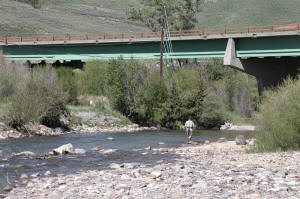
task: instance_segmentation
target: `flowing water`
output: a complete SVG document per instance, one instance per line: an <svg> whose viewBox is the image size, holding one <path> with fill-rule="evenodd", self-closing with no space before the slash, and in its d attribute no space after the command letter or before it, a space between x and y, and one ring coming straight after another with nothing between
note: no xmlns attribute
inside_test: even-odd
<svg viewBox="0 0 300 199"><path fill-rule="evenodd" d="M186 139L184 131L159 131L149 132L148 131L136 133L120 133L74 134L70 134L62 136L52 137L39 137L19 139L0 140L0 150L3 151L4 157L0 158L0 194L9 181L12 184L19 184L23 181L20 178L21 174L26 174L29 176L38 172L42 177L45 172L49 170L54 175L74 173L91 169L107 169L111 163L140 163L148 165L154 164L158 161L172 161L176 159L176 155L172 154L162 156L160 153L155 152L144 154L148 150L144 149L149 146L153 148L172 147L181 146L186 143ZM206 140L215 141L224 136L228 140L234 140L237 135L243 135L247 138L253 138L254 132L238 132L216 131L193 131L193 141L202 142ZM82 148L88 152L83 155L70 155L45 157L46 154L55 148L68 143L72 143L75 148ZM90 150L94 147L99 147L102 149L119 149L115 154L105 155ZM32 158L20 157L13 156L13 153L17 153L30 150L38 155ZM107 137L114 137L113 141L108 140ZM158 145L161 141L165 145Z"/></svg>

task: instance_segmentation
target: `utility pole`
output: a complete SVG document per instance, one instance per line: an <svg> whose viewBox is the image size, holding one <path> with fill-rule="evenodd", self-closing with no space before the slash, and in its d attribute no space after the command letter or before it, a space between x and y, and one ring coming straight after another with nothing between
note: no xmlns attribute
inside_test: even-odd
<svg viewBox="0 0 300 199"><path fill-rule="evenodd" d="M164 61L163 63L164 49L164 34L165 18L165 6L164 4L160 4L162 5L161 21L162 25L161 30L161 42L160 46L161 50L160 59L160 79L162 82L163 78L163 67Z"/></svg>

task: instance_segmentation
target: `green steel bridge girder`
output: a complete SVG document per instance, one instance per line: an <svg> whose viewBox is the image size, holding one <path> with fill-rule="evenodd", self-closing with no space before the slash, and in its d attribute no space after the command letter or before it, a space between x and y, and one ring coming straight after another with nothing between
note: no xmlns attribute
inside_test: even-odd
<svg viewBox="0 0 300 199"><path fill-rule="evenodd" d="M106 60L120 57L121 56L125 59L159 59L160 55L160 41L146 41L144 42L118 43L71 44L49 45L14 45L2 46L3 54L11 60L19 61L60 60L72 61L70 60L80 60L84 61L91 60ZM255 38L251 37L245 38L234 38L236 47L236 56L239 58L264 57L300 56L300 36L294 35L290 36L263 37ZM228 40L227 38L223 38L219 39L214 39L180 40L172 41L174 54L172 58L176 59L187 58L223 58L225 54Z"/></svg>

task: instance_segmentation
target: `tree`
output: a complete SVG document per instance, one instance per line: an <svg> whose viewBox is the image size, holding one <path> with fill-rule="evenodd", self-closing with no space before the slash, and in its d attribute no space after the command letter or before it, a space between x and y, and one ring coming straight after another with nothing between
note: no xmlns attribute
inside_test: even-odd
<svg viewBox="0 0 300 199"><path fill-rule="evenodd" d="M128 10L128 14L130 19L137 20L143 23L153 31L159 31L161 27L162 22L161 18L162 8L161 4L164 3L167 12L169 24L170 29L175 30L186 30L194 28L197 21L196 16L197 12L201 11L201 6L204 2L204 0L141 0L141 3L145 6L142 8L136 8L132 7Z"/></svg>

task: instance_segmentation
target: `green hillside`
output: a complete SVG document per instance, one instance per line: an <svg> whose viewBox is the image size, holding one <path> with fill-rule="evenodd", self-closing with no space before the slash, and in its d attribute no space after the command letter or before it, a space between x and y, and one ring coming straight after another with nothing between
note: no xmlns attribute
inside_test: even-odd
<svg viewBox="0 0 300 199"><path fill-rule="evenodd" d="M10 0L0 0L0 36L14 35L51 34L73 34L127 32L132 32L147 31L150 30L139 23L127 19L126 12L130 5L140 7L139 0L40 0L41 4L41 9L36 9L28 4ZM198 15L199 22L196 28L221 27L235 27L253 25L258 25L279 24L300 22L300 0L295 0L206 0L203 10Z"/></svg>

